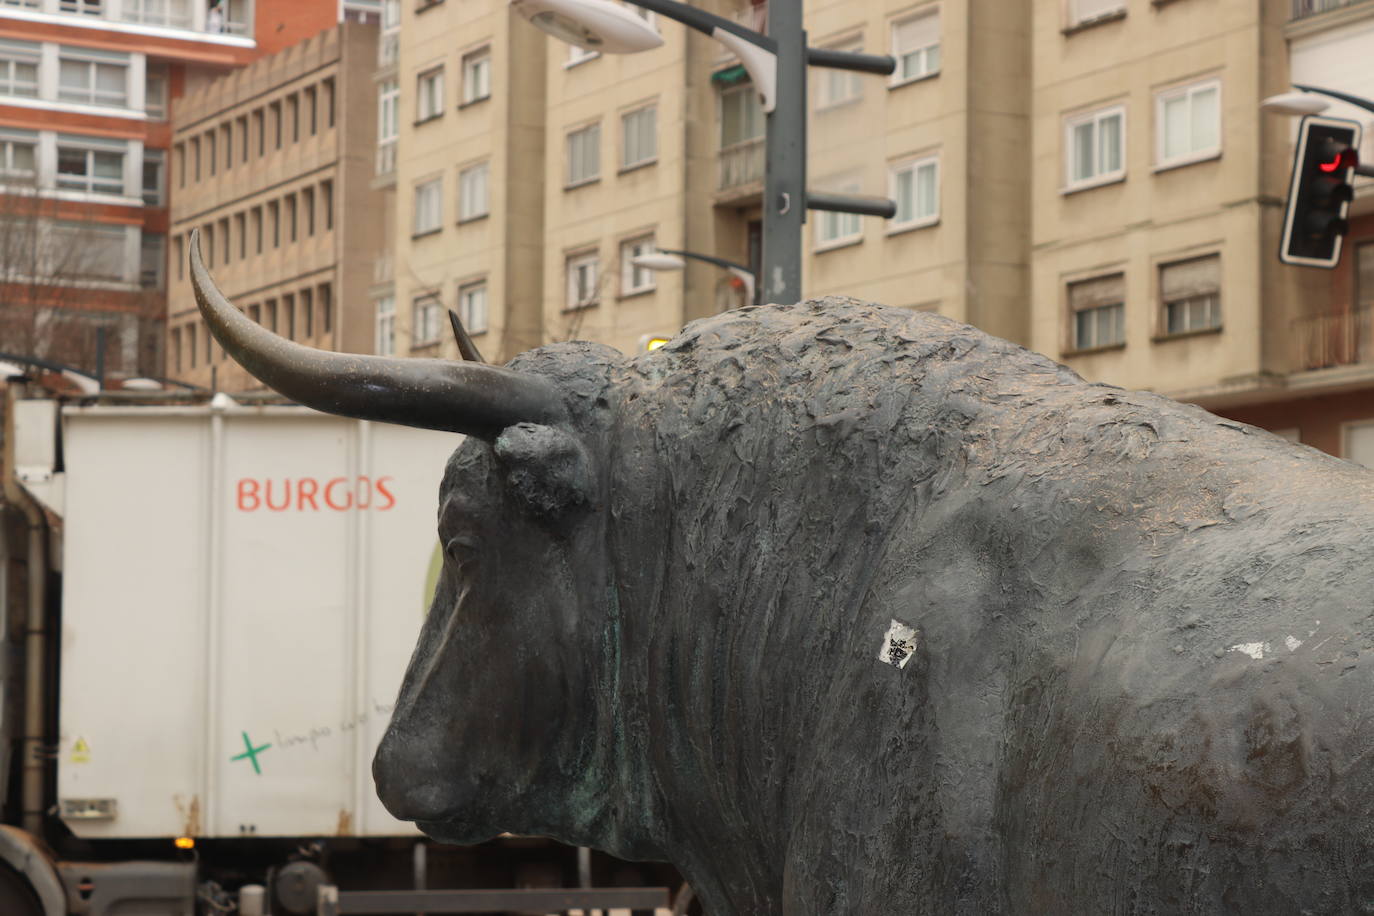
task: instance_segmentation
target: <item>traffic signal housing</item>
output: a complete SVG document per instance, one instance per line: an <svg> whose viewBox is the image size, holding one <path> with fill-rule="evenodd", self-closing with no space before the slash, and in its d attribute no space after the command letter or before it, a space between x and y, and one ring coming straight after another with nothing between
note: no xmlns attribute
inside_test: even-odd
<svg viewBox="0 0 1374 916"><path fill-rule="evenodd" d="M1338 264L1343 237L1348 229L1346 218L1353 191L1351 183L1358 161L1361 127L1360 122L1324 117L1305 117L1301 124L1288 197L1280 255L1280 261L1298 265L1331 268Z"/></svg>

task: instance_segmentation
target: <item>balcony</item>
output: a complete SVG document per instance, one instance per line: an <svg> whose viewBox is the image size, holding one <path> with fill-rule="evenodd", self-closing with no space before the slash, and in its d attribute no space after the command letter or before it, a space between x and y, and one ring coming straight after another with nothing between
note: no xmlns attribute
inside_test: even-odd
<svg viewBox="0 0 1374 916"><path fill-rule="evenodd" d="M1296 319L1293 323L1296 370L1303 371L1374 362L1374 304L1352 310L1342 309L1320 315Z"/></svg>
<svg viewBox="0 0 1374 916"><path fill-rule="evenodd" d="M208 0L0 0L0 14L65 24L136 31L152 30L252 38L253 32L251 0L225 0L217 10L211 10Z"/></svg>
<svg viewBox="0 0 1374 916"><path fill-rule="evenodd" d="M727 191L756 182L761 181L764 175L765 155L765 137L757 137L722 148L719 152L718 161L718 190Z"/></svg>
<svg viewBox="0 0 1374 916"><path fill-rule="evenodd" d="M1292 0L1292 19L1297 20L1336 9L1359 4L1368 0Z"/></svg>

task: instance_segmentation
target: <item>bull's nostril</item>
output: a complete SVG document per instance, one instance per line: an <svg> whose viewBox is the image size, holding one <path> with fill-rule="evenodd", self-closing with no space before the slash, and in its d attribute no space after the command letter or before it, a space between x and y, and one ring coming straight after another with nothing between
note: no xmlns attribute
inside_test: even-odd
<svg viewBox="0 0 1374 916"><path fill-rule="evenodd" d="M410 821L443 820L449 812L450 804L441 782L435 779L416 763L416 754L405 754L404 747L389 734L381 743L374 757L372 769L377 793L384 807L397 819Z"/></svg>

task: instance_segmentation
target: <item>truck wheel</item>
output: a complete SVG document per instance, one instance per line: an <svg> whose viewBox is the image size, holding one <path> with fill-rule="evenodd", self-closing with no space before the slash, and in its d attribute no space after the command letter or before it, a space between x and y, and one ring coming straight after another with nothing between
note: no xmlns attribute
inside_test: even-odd
<svg viewBox="0 0 1374 916"><path fill-rule="evenodd" d="M40 900L28 882L11 868L5 865L0 865L0 912L9 916L45 916Z"/></svg>

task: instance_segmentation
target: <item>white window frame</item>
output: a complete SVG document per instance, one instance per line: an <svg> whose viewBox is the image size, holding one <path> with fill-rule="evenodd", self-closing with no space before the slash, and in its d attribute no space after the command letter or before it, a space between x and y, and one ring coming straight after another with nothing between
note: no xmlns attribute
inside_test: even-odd
<svg viewBox="0 0 1374 916"><path fill-rule="evenodd" d="M490 209L490 163L485 161L460 170L458 184L459 193L458 206L458 222L463 223L489 216Z"/></svg>
<svg viewBox="0 0 1374 916"><path fill-rule="evenodd" d="M390 356L395 354L395 326L396 322L394 293L374 299L375 330L374 335L374 350L377 355Z"/></svg>
<svg viewBox="0 0 1374 916"><path fill-rule="evenodd" d="M653 102L622 113L620 120L621 146L620 169L624 171L657 162L658 156L657 129L658 131L657 103ZM637 158L631 158L632 148L631 140L632 132L631 120L648 116L653 123L648 133L647 152L641 150Z"/></svg>
<svg viewBox="0 0 1374 916"><path fill-rule="evenodd" d="M564 311L571 311L598 305L600 300L599 251L587 251L568 256L565 264L566 294ZM581 293L585 287L585 294Z"/></svg>
<svg viewBox="0 0 1374 916"><path fill-rule="evenodd" d="M599 120L568 131L565 137L565 188L569 189L593 183L600 180L601 150L601 124ZM591 171L579 176L574 169L576 158L574 154L575 145L584 137L595 137L594 155L589 155L584 149L581 160L590 166Z"/></svg>
<svg viewBox="0 0 1374 916"><path fill-rule="evenodd" d="M376 167L376 174L381 175L391 174L395 171L397 143L399 135L399 108L400 98L399 81L393 77L382 81L378 88L378 131Z"/></svg>
<svg viewBox="0 0 1374 916"><path fill-rule="evenodd" d="M442 175L416 183L414 187L412 223L412 236L419 236L438 231L442 228Z"/></svg>
<svg viewBox="0 0 1374 916"><path fill-rule="evenodd" d="M170 79L169 69L166 65L146 64L145 76L144 113L149 119L161 121L167 120Z"/></svg>
<svg viewBox="0 0 1374 916"><path fill-rule="evenodd" d="M492 52L490 44L478 48L462 56L462 104L466 105L490 98L491 94Z"/></svg>
<svg viewBox="0 0 1374 916"><path fill-rule="evenodd" d="M471 337L486 333L489 329L489 295L486 280L479 280L460 284L458 290L458 313L464 328Z"/></svg>
<svg viewBox="0 0 1374 916"><path fill-rule="evenodd" d="M1070 26L1079 26L1113 17L1125 12L1126 8L1126 0L1069 0L1068 7Z"/></svg>
<svg viewBox="0 0 1374 916"><path fill-rule="evenodd" d="M1126 281L1124 271L1116 270L1077 278L1064 283L1062 288L1066 301L1069 328L1068 332L1069 342L1068 349L1072 352L1077 352L1124 346L1126 342L1127 332L1125 307ZM1102 342L1096 340L1085 343L1081 341L1078 331L1079 324L1078 315L1093 312L1099 312L1108 309L1119 309L1121 317L1121 339ZM1120 276L1120 281L1122 293L1120 301L1104 301L1082 308L1074 308L1072 287L1078 285Z"/></svg>
<svg viewBox="0 0 1374 916"><path fill-rule="evenodd" d="M6 38L0 40L0 96L24 98L35 98L39 97L41 78L41 44L32 42L20 41ZM20 66L31 67L33 75L31 83L27 77L21 80L16 72Z"/></svg>
<svg viewBox="0 0 1374 916"><path fill-rule="evenodd" d="M16 180L24 185L36 184L39 169L40 145L40 137L38 131L30 131L17 128L0 128L0 185ZM30 148L32 167L27 169L16 168L14 150L20 146Z"/></svg>
<svg viewBox="0 0 1374 916"><path fill-rule="evenodd" d="M1211 252L1198 255L1173 258L1167 261L1160 261L1155 266L1155 279L1157 287L1159 336L1165 338L1220 330L1223 324L1222 301L1221 297L1222 265L1220 252ZM1186 297L1171 299L1165 298L1164 275L1169 268L1197 261L1211 260L1215 263L1216 287L1209 292ZM1169 326L1170 305L1182 303L1199 304L1195 300L1204 300L1203 310L1215 320L1208 323L1172 331Z"/></svg>
<svg viewBox="0 0 1374 916"><path fill-rule="evenodd" d="M441 298L437 292L426 292L412 296L412 347L422 347L437 344L440 339L440 327L443 309Z"/></svg>
<svg viewBox="0 0 1374 916"><path fill-rule="evenodd" d="M422 123L440 117L444 110L444 80L445 68L443 64L427 68L416 75L416 123Z"/></svg>
<svg viewBox="0 0 1374 916"><path fill-rule="evenodd" d="M941 12L939 5L932 5L908 15L892 20L889 26L889 41L891 52L897 63L889 85L895 87L937 76L942 68L942 45ZM935 41L909 48L899 46L900 28L926 17L933 17L936 21L935 31L936 35ZM903 73L904 58L908 55L919 55L920 68L910 74Z"/></svg>
<svg viewBox="0 0 1374 916"><path fill-rule="evenodd" d="M816 111L823 111L855 104L862 102L865 75L857 71L834 68L819 67L814 70L815 81ZM852 37L845 40L824 46L829 50L857 53L862 52L863 44L860 37Z"/></svg>
<svg viewBox="0 0 1374 916"><path fill-rule="evenodd" d="M1224 113L1221 78L1213 77L1157 92L1155 96L1156 152L1156 171L1218 158L1222 153ZM1189 152L1166 158L1166 130L1165 109L1167 103L1181 97L1188 99L1190 140L1192 120L1191 116L1193 101L1197 94L1212 89L1216 91L1216 143L1209 147L1193 149L1191 141Z"/></svg>
<svg viewBox="0 0 1374 916"><path fill-rule="evenodd" d="M130 54L62 45L58 51L57 101L110 108L129 108L131 95L130 80L133 68ZM62 82L62 69L66 63L85 68L86 77L85 86L80 88L65 87ZM122 89L118 92L99 88L99 70L102 66L122 71Z"/></svg>
<svg viewBox="0 0 1374 916"><path fill-rule="evenodd" d="M814 250L818 252L860 243L864 236L862 216L856 213L845 213L833 211L817 211L812 218L814 225ZM861 189L861 184L858 178L825 181L822 186L836 193L858 195Z"/></svg>
<svg viewBox="0 0 1374 916"><path fill-rule="evenodd" d="M192 26L190 3L194 0L121 0L120 9L121 18L126 21L188 30Z"/></svg>
<svg viewBox="0 0 1374 916"><path fill-rule="evenodd" d="M940 183L941 178L940 159L938 153L909 159L893 164L889 170L889 195L898 205L898 212L888 224L889 235L937 224L940 219L941 192ZM917 183L922 170L927 168L933 169L934 174L933 207L932 212L925 214L916 213L919 188ZM901 175L908 172L913 175L912 188L912 216L904 221L900 219L899 179Z"/></svg>
<svg viewBox="0 0 1374 916"><path fill-rule="evenodd" d="M1065 117L1063 123L1063 134L1064 192L1070 192L1122 181L1126 178L1127 125L1125 105L1118 104ZM1074 174L1076 150L1075 141L1075 131L1085 125L1092 125L1093 135L1093 167L1097 170L1088 177L1075 178ZM1118 142L1119 168L1112 170L1103 168L1102 122L1118 116L1120 125Z"/></svg>
<svg viewBox="0 0 1374 916"><path fill-rule="evenodd" d="M58 188L82 193L126 197L125 175L129 153L127 142L58 134L56 142L56 156L53 167ZM95 155L101 153L118 155L120 164L119 177L96 178L94 169ZM85 171L79 175L58 172L63 149L83 152L85 156Z"/></svg>
<svg viewBox="0 0 1374 916"><path fill-rule="evenodd" d="M627 296L650 292L656 289L656 270L635 265L632 260L638 256L651 253L656 250L654 234L647 234L623 241L620 245L620 296Z"/></svg>

